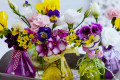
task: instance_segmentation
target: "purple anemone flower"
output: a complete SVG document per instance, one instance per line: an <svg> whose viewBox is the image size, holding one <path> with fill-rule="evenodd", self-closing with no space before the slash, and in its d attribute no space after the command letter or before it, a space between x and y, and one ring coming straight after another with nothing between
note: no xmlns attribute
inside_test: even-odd
<svg viewBox="0 0 120 80"><path fill-rule="evenodd" d="M89 26L82 26L80 30L79 28L76 32L76 34L80 39L84 39L89 38L87 37L91 34L91 30Z"/></svg>
<svg viewBox="0 0 120 80"><path fill-rule="evenodd" d="M61 39L58 37L53 37L49 39L48 42L48 46L51 47L52 51L55 55L59 54L60 52L65 50L67 45L67 42L65 40Z"/></svg>
<svg viewBox="0 0 120 80"><path fill-rule="evenodd" d="M53 36L58 36L62 39L64 39L67 35L68 37L68 31L62 29L58 29L53 31Z"/></svg>
<svg viewBox="0 0 120 80"><path fill-rule="evenodd" d="M96 23L91 23L93 24L89 26L91 26L91 30L92 34L96 35L100 35L102 31L102 26L100 24Z"/></svg>
<svg viewBox="0 0 120 80"><path fill-rule="evenodd" d="M45 39L49 39L51 36L52 35L51 30L49 27L40 27L38 33L38 40L39 40L43 42L47 40Z"/></svg>
<svg viewBox="0 0 120 80"><path fill-rule="evenodd" d="M61 17L60 16L60 12L57 10L51 11L53 10L49 10L48 13L49 18L50 17L51 22L57 23L55 22L57 22L57 18Z"/></svg>
<svg viewBox="0 0 120 80"><path fill-rule="evenodd" d="M46 44L41 44L36 46L36 50L39 54L40 57L49 56L51 56L53 52L52 53L51 48L52 47L48 46L48 44L44 43Z"/></svg>

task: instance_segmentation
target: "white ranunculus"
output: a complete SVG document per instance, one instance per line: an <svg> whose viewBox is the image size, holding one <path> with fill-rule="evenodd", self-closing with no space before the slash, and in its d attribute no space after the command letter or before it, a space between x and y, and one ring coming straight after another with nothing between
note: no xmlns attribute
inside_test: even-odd
<svg viewBox="0 0 120 80"><path fill-rule="evenodd" d="M82 13L80 13L73 9L67 9L69 10L65 11L64 15L66 23L69 24L78 24L83 20L84 16Z"/></svg>
<svg viewBox="0 0 120 80"><path fill-rule="evenodd" d="M102 43L104 47L108 48L109 45L116 46L119 44L120 40L120 36L118 32L113 28L109 27L105 28L103 28L102 35Z"/></svg>
<svg viewBox="0 0 120 80"><path fill-rule="evenodd" d="M98 17L100 13L100 8L98 4L94 2L90 4L92 5L90 7L92 15L96 18L98 18Z"/></svg>
<svg viewBox="0 0 120 80"><path fill-rule="evenodd" d="M21 14L25 16L27 19L33 14L33 10L32 10L31 6L27 7L24 7L22 11L21 10Z"/></svg>

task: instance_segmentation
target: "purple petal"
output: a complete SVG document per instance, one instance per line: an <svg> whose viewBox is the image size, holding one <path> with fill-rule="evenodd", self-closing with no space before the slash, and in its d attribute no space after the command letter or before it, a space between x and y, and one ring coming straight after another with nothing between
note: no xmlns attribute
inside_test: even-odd
<svg viewBox="0 0 120 80"><path fill-rule="evenodd" d="M48 42L47 47L51 49L53 49L53 43L49 41Z"/></svg>
<svg viewBox="0 0 120 80"><path fill-rule="evenodd" d="M54 10L53 12L55 16L60 17L60 12L58 10Z"/></svg>
<svg viewBox="0 0 120 80"><path fill-rule="evenodd" d="M53 14L54 16L54 12L51 10L49 10L48 15L50 18Z"/></svg>

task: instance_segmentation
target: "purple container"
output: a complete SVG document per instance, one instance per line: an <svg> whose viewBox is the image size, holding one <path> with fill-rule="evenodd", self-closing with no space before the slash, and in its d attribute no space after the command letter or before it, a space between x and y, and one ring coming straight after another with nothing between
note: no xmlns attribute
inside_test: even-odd
<svg viewBox="0 0 120 80"><path fill-rule="evenodd" d="M106 49L104 46L103 49L104 55L102 59L102 60L105 64L105 65L109 70L113 72L113 74L116 74L120 69L120 64L119 60L120 56L120 53L116 50L115 49L113 46L110 46ZM113 78L112 74L107 70L105 70L105 80L112 80Z"/></svg>
<svg viewBox="0 0 120 80"><path fill-rule="evenodd" d="M12 74L20 76L29 77L35 78L36 72L35 68L34 67L27 56L25 52L23 52L20 57L17 67L14 71L13 68L13 67L15 59L12 58L7 68L6 73L8 74Z"/></svg>

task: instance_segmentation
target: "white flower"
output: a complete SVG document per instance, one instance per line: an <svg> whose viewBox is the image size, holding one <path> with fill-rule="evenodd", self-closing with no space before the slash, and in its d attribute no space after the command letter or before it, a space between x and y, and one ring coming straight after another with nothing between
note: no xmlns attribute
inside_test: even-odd
<svg viewBox="0 0 120 80"><path fill-rule="evenodd" d="M68 9L64 14L65 20L67 24L76 24L80 23L83 19L84 15L81 13L77 12L77 11L72 9Z"/></svg>
<svg viewBox="0 0 120 80"><path fill-rule="evenodd" d="M61 15L60 18L57 19L57 23L55 23L59 26L66 24L64 15Z"/></svg>
<svg viewBox="0 0 120 80"><path fill-rule="evenodd" d="M29 19L32 14L33 14L33 10L32 10L31 6L27 7L24 7L21 13L23 15L28 19L28 17Z"/></svg>
<svg viewBox="0 0 120 80"><path fill-rule="evenodd" d="M92 2L90 7L92 15L96 18L98 18L98 17L100 13L100 8L97 3L93 2L93 4Z"/></svg>
<svg viewBox="0 0 120 80"><path fill-rule="evenodd" d="M19 30L21 33L23 30L23 24L22 23L17 21L18 22L15 22L12 26L13 29L15 30Z"/></svg>
<svg viewBox="0 0 120 80"><path fill-rule="evenodd" d="M118 32L113 28L109 27L105 28L103 28L102 35L102 41L103 47L104 45L107 49L109 45L116 46L118 45L120 41L120 37Z"/></svg>

